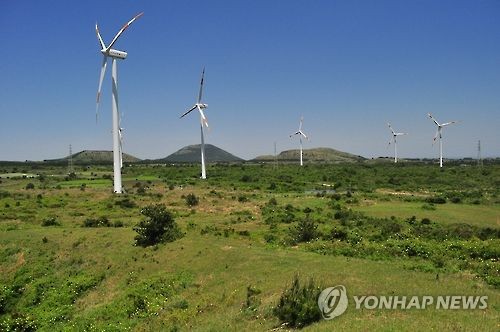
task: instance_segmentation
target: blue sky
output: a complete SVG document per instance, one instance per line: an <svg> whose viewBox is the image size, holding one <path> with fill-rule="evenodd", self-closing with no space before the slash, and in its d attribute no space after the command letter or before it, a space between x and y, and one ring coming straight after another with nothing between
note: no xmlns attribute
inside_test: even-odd
<svg viewBox="0 0 500 332"><path fill-rule="evenodd" d="M426 115L430 111L441 122L460 120L459 124L444 130L444 154L448 157L476 157L477 140L481 140L484 155L500 157L500 1L432 1L402 1L398 0L364 1L307 0L199 1L5 1L0 4L0 115L0 160L39 160L66 156L71 143L75 152L85 149L112 149L110 71L105 78L99 123L95 124L95 98L101 61L94 25L96 21L107 44L124 23L142 10L145 14L125 32L114 48L129 52L127 59L118 63L118 77L125 152L141 158L162 158L186 145L199 143L199 118L194 113L183 119L178 117L195 102L202 67L206 66L206 86L204 100L209 106L206 112L211 128L205 140L245 159L273 152L273 142L277 140L278 150L296 148L299 143L287 137L297 128L300 116L304 115L304 130L311 138L304 148L329 147L369 157L391 155L392 151L386 147L391 135L385 123L390 121L396 130L410 133L398 141L400 157L436 157L439 149L431 144L436 129Z"/></svg>

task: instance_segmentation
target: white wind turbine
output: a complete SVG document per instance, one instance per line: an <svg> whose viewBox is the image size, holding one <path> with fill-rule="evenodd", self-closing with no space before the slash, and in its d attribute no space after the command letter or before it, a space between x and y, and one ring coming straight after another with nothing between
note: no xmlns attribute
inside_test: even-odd
<svg viewBox="0 0 500 332"><path fill-rule="evenodd" d="M298 131L290 135L290 138L296 135L299 135L300 149L300 166L303 166L303 153L302 142L302 138L308 139L307 135L302 131L303 117L301 117Z"/></svg>
<svg viewBox="0 0 500 332"><path fill-rule="evenodd" d="M120 118L118 104L117 70L116 59L126 59L127 53L122 51L116 50L112 48L118 39L127 28L137 19L143 15L143 13L139 13L122 27L108 46L105 45L99 31L97 23L95 27L98 40L101 48L100 52L103 54L103 58L100 75L96 104L96 121L100 98L102 85L106 70L108 58L112 58L112 113L113 125L112 129L113 139L113 155L114 177L114 193L122 193L121 169L123 165L122 156L122 129L120 125Z"/></svg>
<svg viewBox="0 0 500 332"><path fill-rule="evenodd" d="M433 145L439 135L440 153L440 167L443 167L443 163L442 158L443 158L442 149L442 128L451 124L457 123L457 121L453 121L441 124L437 122L437 120L429 113L428 112L428 117L433 120L437 127L437 131L433 139Z"/></svg>
<svg viewBox="0 0 500 332"><path fill-rule="evenodd" d="M199 111L200 117L201 142L201 163L202 169L201 178L206 179L205 155L204 134L204 126L208 128L208 122L203 110L209 106L206 104L201 102L203 89L204 79L205 68L203 68L201 77L199 93L197 101L193 107L179 117L182 118L191 112L196 109Z"/></svg>
<svg viewBox="0 0 500 332"><path fill-rule="evenodd" d="M407 133L399 133L394 131L390 123L388 123L388 127L389 127L392 133L393 139L392 137L392 141L394 145L394 161L396 164L398 160L397 155L397 141L396 137L398 136L407 135ZM391 143L391 141L389 141L389 146Z"/></svg>

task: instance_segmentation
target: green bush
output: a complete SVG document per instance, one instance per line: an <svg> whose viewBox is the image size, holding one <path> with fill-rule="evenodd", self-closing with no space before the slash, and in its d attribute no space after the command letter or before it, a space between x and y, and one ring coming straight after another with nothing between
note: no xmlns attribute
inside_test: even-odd
<svg viewBox="0 0 500 332"><path fill-rule="evenodd" d="M41 225L45 227L48 226L60 226L60 222L54 217L48 217L42 221Z"/></svg>
<svg viewBox="0 0 500 332"><path fill-rule="evenodd" d="M82 226L85 227L111 227L111 225L107 217L103 216L96 219L92 218L88 218L84 221Z"/></svg>
<svg viewBox="0 0 500 332"><path fill-rule="evenodd" d="M32 183L28 183L25 188L26 190L30 190L35 189L35 185Z"/></svg>
<svg viewBox="0 0 500 332"><path fill-rule="evenodd" d="M196 195L192 194L189 194L185 197L186 203L189 207L192 207L198 205L199 201L199 200Z"/></svg>
<svg viewBox="0 0 500 332"><path fill-rule="evenodd" d="M347 241L348 234L345 230L335 228L331 230L330 237L333 240Z"/></svg>
<svg viewBox="0 0 500 332"><path fill-rule="evenodd" d="M135 236L135 244L144 247L155 245L164 242L172 242L182 237L182 233L180 230L171 213L167 211L165 206L162 204L150 205L141 210L141 214L147 218L140 221L133 229L139 234Z"/></svg>
<svg viewBox="0 0 500 332"><path fill-rule="evenodd" d="M428 197L426 200L427 203L438 204L445 204L446 202L446 198L444 197L439 196L436 196L432 197Z"/></svg>
<svg viewBox="0 0 500 332"><path fill-rule="evenodd" d="M321 234L317 230L317 224L310 216L306 216L305 218L300 220L296 226L290 228L290 237L291 237L290 241L293 245L301 242L308 242L318 237Z"/></svg>
<svg viewBox="0 0 500 332"><path fill-rule="evenodd" d="M297 275L295 275L291 285L286 289L283 292L277 305L273 310L274 315L278 317L282 323L284 323L293 328L301 328L321 319L321 314L318 308L317 301L321 290L312 279L302 285Z"/></svg>

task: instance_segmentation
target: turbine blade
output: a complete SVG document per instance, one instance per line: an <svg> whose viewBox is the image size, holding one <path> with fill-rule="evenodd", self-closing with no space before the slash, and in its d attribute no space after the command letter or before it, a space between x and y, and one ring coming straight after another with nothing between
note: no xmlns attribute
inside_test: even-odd
<svg viewBox="0 0 500 332"><path fill-rule="evenodd" d="M393 129L394 128L392 128L390 123L386 123L388 124L388 126L393 134L395 134L395 133Z"/></svg>
<svg viewBox="0 0 500 332"><path fill-rule="evenodd" d="M440 131L438 126L438 129L433 139L433 145L438 137L439 134L440 136Z"/></svg>
<svg viewBox="0 0 500 332"><path fill-rule="evenodd" d="M299 131L300 135L302 136L306 139L308 139L308 136L304 133L301 131Z"/></svg>
<svg viewBox="0 0 500 332"><path fill-rule="evenodd" d="M204 79L205 67L203 67L200 83L200 86L198 98L198 103L201 103L203 89Z"/></svg>
<svg viewBox="0 0 500 332"><path fill-rule="evenodd" d="M205 125L208 129L209 127L208 122L206 117L203 111L200 107L197 107L197 108L199 112L200 113L202 126Z"/></svg>
<svg viewBox="0 0 500 332"><path fill-rule="evenodd" d="M106 49L106 47L100 34L99 29L97 23L97 21L95 27L95 28L97 36L98 39L101 46L101 49Z"/></svg>
<svg viewBox="0 0 500 332"><path fill-rule="evenodd" d="M449 122L441 124L441 127L447 126L451 124L457 123L457 121L453 121Z"/></svg>
<svg viewBox="0 0 500 332"><path fill-rule="evenodd" d="M437 126L441 126L440 125L437 121L432 115L433 114L428 113L428 117L433 120L433 121Z"/></svg>
<svg viewBox="0 0 500 332"><path fill-rule="evenodd" d="M300 120L299 127L299 131L301 131L303 123L303 117L302 115Z"/></svg>
<svg viewBox="0 0 500 332"><path fill-rule="evenodd" d="M180 116L180 118L182 118L191 112L198 107L195 105L193 107Z"/></svg>
<svg viewBox="0 0 500 332"><path fill-rule="evenodd" d="M96 122L97 124L98 114L98 110L100 101L102 85L106 70L107 64L107 58L104 54L103 56L103 60L101 68L100 76L97 94L96 101Z"/></svg>
<svg viewBox="0 0 500 332"><path fill-rule="evenodd" d="M138 14L124 25L119 31L113 39L112 41L106 49L106 51L109 51L113 46L121 35L133 22L144 14L143 12L142 12Z"/></svg>

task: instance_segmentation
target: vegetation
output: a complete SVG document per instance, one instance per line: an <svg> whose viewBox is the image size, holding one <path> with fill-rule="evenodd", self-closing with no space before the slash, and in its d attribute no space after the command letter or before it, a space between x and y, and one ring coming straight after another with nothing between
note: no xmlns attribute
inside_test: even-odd
<svg viewBox="0 0 500 332"><path fill-rule="evenodd" d="M273 312L280 320L280 321L293 328L300 328L320 320L321 316L317 303L319 295L324 287L316 285L313 279L311 279L307 282L300 282L298 275L295 275L293 280L289 288L285 289L282 294L277 305L273 310Z"/></svg>
<svg viewBox="0 0 500 332"><path fill-rule="evenodd" d="M127 194L117 196L112 193L112 170L110 166L87 166L76 164L74 176L68 176L66 165L15 163L0 164L0 330L89 330L266 330L299 327L309 330L496 330L500 295L500 227L500 164L488 163L481 167L447 164L443 170L429 163L405 162L397 165L369 161L347 164L307 164L302 169L296 165L208 164L206 180L199 180L199 165L124 165L123 181ZM316 293L320 288L344 284L350 295L488 295L488 308L484 310L356 310L352 304L344 314L330 321L316 320ZM189 205L186 198L192 194L198 205ZM299 272L302 278L293 278Z"/></svg>
<svg viewBox="0 0 500 332"><path fill-rule="evenodd" d="M139 234L135 236L136 245L144 247L155 245L164 242L171 242L183 236L171 213L167 211L165 206L161 204L156 205L151 205L146 207L141 210L141 214L147 218L139 222L139 224L133 229Z"/></svg>

